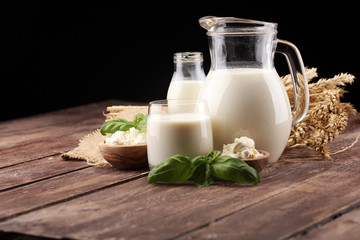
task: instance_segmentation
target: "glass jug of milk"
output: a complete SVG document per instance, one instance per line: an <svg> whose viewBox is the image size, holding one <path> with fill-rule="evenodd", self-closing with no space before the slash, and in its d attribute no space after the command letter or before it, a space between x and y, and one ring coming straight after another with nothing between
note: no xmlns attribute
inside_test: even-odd
<svg viewBox="0 0 360 240"><path fill-rule="evenodd" d="M291 130L291 126L301 121L306 115L309 103L308 86L302 59L298 50L292 43L276 38L278 24L231 17L216 17L210 16L199 19L200 25L207 30L211 59L211 68L200 93L199 98L207 100L212 123L215 150L222 150L223 144L231 143L235 138L246 136L254 139L258 148L270 152L269 162L276 162L285 148ZM293 80L295 96L291 105L286 91L277 72L274 67L274 52L282 53L287 60Z"/></svg>
<svg viewBox="0 0 360 240"><path fill-rule="evenodd" d="M200 89L206 77L204 73L203 66L203 56L201 52L180 52L174 54L174 72L168 90L167 95L167 99L197 99L199 94Z"/></svg>

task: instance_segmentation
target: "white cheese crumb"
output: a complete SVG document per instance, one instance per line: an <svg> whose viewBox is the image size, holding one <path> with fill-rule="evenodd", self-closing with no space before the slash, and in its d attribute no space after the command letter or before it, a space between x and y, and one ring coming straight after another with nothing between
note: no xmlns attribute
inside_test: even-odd
<svg viewBox="0 0 360 240"><path fill-rule="evenodd" d="M246 137L241 137L239 138L235 138L234 143L224 145L223 148L222 155L225 155L230 156L235 158L246 159L251 159L258 158L264 155L259 152L259 151L255 149L255 143L253 139Z"/></svg>
<svg viewBox="0 0 360 240"><path fill-rule="evenodd" d="M105 143L105 144L116 145L128 145L145 144L147 143L146 138L146 134L142 133L138 130L136 128L132 127L127 131L117 131L109 137L106 138Z"/></svg>

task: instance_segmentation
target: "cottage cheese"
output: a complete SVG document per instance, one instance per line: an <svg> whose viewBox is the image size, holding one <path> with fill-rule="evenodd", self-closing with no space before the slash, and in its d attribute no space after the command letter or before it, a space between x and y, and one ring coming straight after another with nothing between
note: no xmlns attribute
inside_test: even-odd
<svg viewBox="0 0 360 240"><path fill-rule="evenodd" d="M106 138L105 142L106 144L115 145L131 145L142 144L146 144L146 133L142 133L134 127L129 129L129 131L117 131L109 137Z"/></svg>
<svg viewBox="0 0 360 240"><path fill-rule="evenodd" d="M255 143L253 139L246 137L242 137L238 138L235 138L234 143L224 145L222 155L225 155L230 156L235 158L246 159L251 159L258 158L264 155L259 152L259 151L255 149Z"/></svg>

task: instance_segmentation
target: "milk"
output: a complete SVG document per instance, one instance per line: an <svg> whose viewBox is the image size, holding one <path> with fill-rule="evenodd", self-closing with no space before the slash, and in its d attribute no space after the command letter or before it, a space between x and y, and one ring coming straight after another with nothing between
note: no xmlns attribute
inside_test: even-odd
<svg viewBox="0 0 360 240"><path fill-rule="evenodd" d="M225 69L213 71L208 76L199 97L207 100L211 117L214 141L214 149L219 150L223 149L223 144L229 144L236 138L243 136L249 137L255 140L257 148L263 150L270 152L271 156L269 161L274 162L279 158L285 146L289 136L291 127L292 119L289 101L286 91L278 75L275 70L270 70L246 68L242 69Z"/></svg>
<svg viewBox="0 0 360 240"><path fill-rule="evenodd" d="M194 80L180 80L176 81L171 81L167 94L167 99L197 99L201 88L204 81Z"/></svg>
<svg viewBox="0 0 360 240"><path fill-rule="evenodd" d="M148 155L149 166L153 167L175 154L180 154L188 156L192 158L199 155L203 155L213 150L213 140L211 128L211 121L208 115L197 113L177 113L173 114L156 114L148 116L147 125L147 133Z"/></svg>

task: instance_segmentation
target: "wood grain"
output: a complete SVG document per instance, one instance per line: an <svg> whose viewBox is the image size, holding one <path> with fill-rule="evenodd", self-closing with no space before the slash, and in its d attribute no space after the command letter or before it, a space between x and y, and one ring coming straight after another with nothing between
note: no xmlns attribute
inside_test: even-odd
<svg viewBox="0 0 360 240"><path fill-rule="evenodd" d="M332 240L346 239L347 240L358 240L360 235L360 208L358 207L354 209L339 216L334 216L333 220L321 224L312 229L306 233L306 239L313 240L321 239ZM292 239L294 240L303 238L302 236L298 235Z"/></svg>
<svg viewBox="0 0 360 240"><path fill-rule="evenodd" d="M143 169L148 167L147 148L147 144L131 145L112 145L101 143L99 145L100 152L105 160L115 167L119 169Z"/></svg>
<svg viewBox="0 0 360 240"><path fill-rule="evenodd" d="M143 171L124 171L87 166L84 162L68 162L61 160L59 154L53 152L55 148L66 149L76 146L76 139L88 128L93 128L104 118L96 114L107 102L90 105L32 117L0 123L0 144L0 227L3 236L10 232L53 238L94 239L297 239L352 239L359 234L358 225L360 197L360 147L359 143L347 151L334 155L332 160L322 160L311 151L302 149L286 151L278 162L266 168L261 173L261 183L255 186L242 184L220 182L208 187L198 188L190 182L182 184L148 184ZM350 117L348 128L331 144L330 149L335 151L351 144L360 132L360 114ZM20 123L26 126L24 136L17 138L12 135ZM29 126L37 126L38 130L28 129ZM72 125L78 130L72 132Z"/></svg>
<svg viewBox="0 0 360 240"><path fill-rule="evenodd" d="M255 204L272 198L298 185L295 180L304 181L330 168L331 164L327 162L317 162L316 167L317 171L310 171L315 165L311 163L291 163L278 168L275 173L270 168L271 175L264 176L261 184L255 187L251 185L220 183L214 186L198 189L194 185L184 184L169 185L165 184L148 184L145 179L139 179L101 191L101 194L92 194L48 208L44 211L33 212L0 224L0 229L6 229L12 231L22 231L31 234L58 237L66 231L66 237L72 238L103 239L112 236L120 236L125 238L152 239L164 239L177 236L209 224L217 219L230 215L235 211L247 208ZM65 219L77 218L76 222L66 223ZM92 223L96 223L97 228L92 227Z"/></svg>
<svg viewBox="0 0 360 240"><path fill-rule="evenodd" d="M263 169L265 169L268 163L270 155L269 152L267 152L263 150L260 150L258 151L264 155L259 158L253 159L243 159L248 165L256 169L259 173L263 171Z"/></svg>
<svg viewBox="0 0 360 240"><path fill-rule="evenodd" d="M36 159L47 156L51 156L60 152L67 151L76 146L80 138L94 130L100 127L104 120L102 113L106 108L106 106L121 102L110 100L105 102L91 104L57 111L51 113L38 115L20 119L0 122L0 168Z"/></svg>
<svg viewBox="0 0 360 240"><path fill-rule="evenodd" d="M15 187L21 185L27 184L38 181L69 172L89 167L85 162L79 161L72 161L68 162L61 159L60 155L56 155L58 156L42 158L37 160L27 162L10 167L2 169L0 172L0 191L4 191Z"/></svg>
<svg viewBox="0 0 360 240"><path fill-rule="evenodd" d="M8 219L8 218L22 214L54 204L58 202L63 202L94 191L99 191L99 190L116 184L120 184L143 175L143 171L120 171L114 168L94 167L88 167L77 171L69 172L65 174L59 175L45 180L22 186L6 191L0 192L0 200L1 204L0 213L0 220ZM56 161L60 161L58 158Z"/></svg>
<svg viewBox="0 0 360 240"><path fill-rule="evenodd" d="M285 238L303 233L309 227L335 215L342 208L359 204L360 189L358 187L360 180L359 174L350 174L348 173L360 172L360 164L353 165L347 162L341 164L337 164L327 171L312 178L287 191L266 201L261 202L243 210L237 212L226 218L214 222L205 229L202 229L185 236L181 239L194 238L204 238L210 234L216 234L217 237L223 239L230 239L236 237L242 238L261 239L267 238L272 239ZM251 221L239 221L242 219L251 219ZM235 229L246 229L246 231L239 231ZM257 229L262 229L262 231L257 231ZM340 172L341 174L335 174Z"/></svg>

